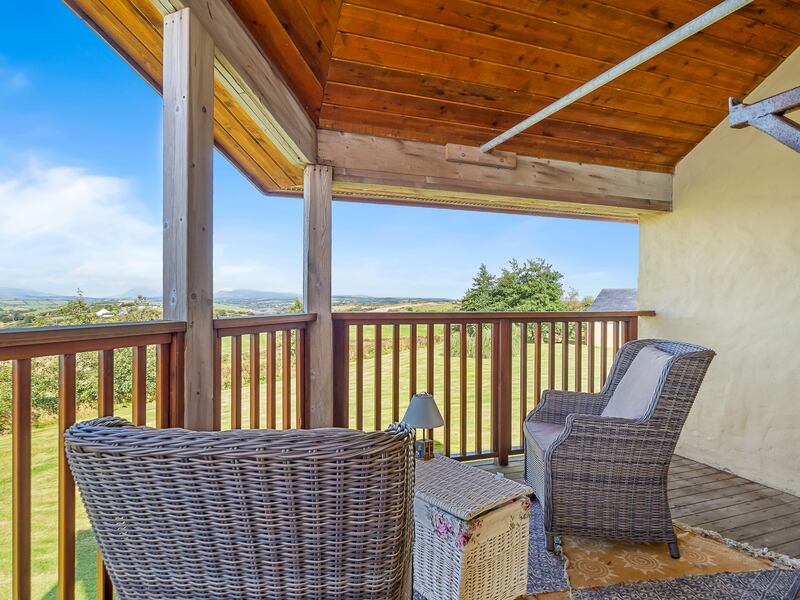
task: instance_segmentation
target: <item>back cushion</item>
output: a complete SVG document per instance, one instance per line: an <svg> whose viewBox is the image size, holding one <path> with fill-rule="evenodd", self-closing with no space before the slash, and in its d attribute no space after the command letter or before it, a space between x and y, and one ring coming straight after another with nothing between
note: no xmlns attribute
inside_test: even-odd
<svg viewBox="0 0 800 600"><path fill-rule="evenodd" d="M672 355L661 351L652 346L647 346L640 350L617 386L611 398L603 411L602 416L636 419L644 416L652 399L659 380L668 362Z"/></svg>

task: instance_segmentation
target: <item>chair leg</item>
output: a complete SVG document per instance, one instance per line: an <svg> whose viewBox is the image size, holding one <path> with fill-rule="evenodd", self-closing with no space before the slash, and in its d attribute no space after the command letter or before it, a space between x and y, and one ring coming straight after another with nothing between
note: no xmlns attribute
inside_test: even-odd
<svg viewBox="0 0 800 600"><path fill-rule="evenodd" d="M546 532L546 547L547 551L551 552L555 552L555 549L554 534Z"/></svg>
<svg viewBox="0 0 800 600"><path fill-rule="evenodd" d="M677 540L676 541L670 542L668 544L669 551L671 558L676 559L680 559L680 553L678 545Z"/></svg>

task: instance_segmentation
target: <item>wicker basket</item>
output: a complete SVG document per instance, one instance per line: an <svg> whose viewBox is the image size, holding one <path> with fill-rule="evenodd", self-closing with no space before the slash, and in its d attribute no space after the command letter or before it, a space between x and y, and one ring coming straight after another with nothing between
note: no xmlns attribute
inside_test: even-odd
<svg viewBox="0 0 800 600"><path fill-rule="evenodd" d="M530 488L446 458L439 457L431 461L417 463L415 502L414 589L428 600L510 600L526 592L530 514Z"/></svg>

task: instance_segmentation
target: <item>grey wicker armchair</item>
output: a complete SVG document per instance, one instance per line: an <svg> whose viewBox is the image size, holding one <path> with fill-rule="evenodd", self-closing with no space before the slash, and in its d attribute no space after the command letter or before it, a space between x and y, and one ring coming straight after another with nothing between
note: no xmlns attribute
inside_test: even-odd
<svg viewBox="0 0 800 600"><path fill-rule="evenodd" d="M122 600L209 599L398 599L408 597L413 536L413 433L404 426L392 426L388 432L365 433L341 429L270 431L195 432L179 429L159 430L132 426L121 418L103 418L74 425L66 432L66 454L118 598Z"/></svg>
<svg viewBox="0 0 800 600"><path fill-rule="evenodd" d="M525 424L525 478L542 503L547 546L550 551L554 551L554 535L574 535L642 541L663 541L668 543L671 556L679 559L679 551L672 523L667 494L668 469L679 434L715 352L699 346L664 340L640 340L627 343L618 351L610 376L598 394L554 391L543 391L540 405L527 416ZM640 394L641 414L634 419L603 415L622 379L639 353L647 347L653 348L643 355L663 355L661 366L649 382L650 394ZM633 371L641 372L642 360Z"/></svg>

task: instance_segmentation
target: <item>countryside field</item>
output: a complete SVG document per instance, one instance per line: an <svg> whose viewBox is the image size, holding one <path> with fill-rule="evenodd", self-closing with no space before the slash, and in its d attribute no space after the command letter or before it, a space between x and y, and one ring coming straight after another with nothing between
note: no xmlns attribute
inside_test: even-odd
<svg viewBox="0 0 800 600"><path fill-rule="evenodd" d="M35 428L32 438L33 598L56 599L57 506L57 425L45 423ZM3 434L0 438L0 528L0 590L10 590L11 560L11 438ZM95 588L95 545L87 519L79 504L77 519L77 598L94 598ZM376 428L374 328L366 325L363 331L364 347L363 386L363 428L369 430ZM391 423L392 376L391 327L382 329L380 429ZM484 334L483 370L481 400L482 425L480 435L481 446L485 451L491 447L491 365L488 327ZM452 333L451 399L452 421L451 442L454 454L460 449L459 425L460 421L459 335ZM474 339L471 335L468 343L467 378L467 437L465 441L468 452L475 452L477 436L474 425L476 414ZM409 327L403 326L400 358L399 413L401 418L410 397L409 376L411 367L409 345ZM512 446L520 445L520 387L519 335L514 346L512 375L513 437ZM434 394L443 413L444 383L443 326L435 328ZM417 390L424 390L427 385L427 327L418 327ZM357 370L354 333L351 337L350 370L350 425L355 426L355 407ZM243 346L244 380L242 416L244 428L249 427L248 341L245 337ZM534 405L534 344L528 342L528 409ZM561 388L561 360L562 346L560 342L555 347L555 380L552 387ZM547 380L548 355L546 342L542 354L542 390L552 386ZM223 396L223 429L230 426L230 397L227 391ZM574 387L574 345L570 345L569 376L570 388ZM587 348L583 347L582 388L587 388ZM223 348L223 370L230 372L229 342ZM115 414L130 417L130 405L118 404ZM267 384L261 379L262 427ZM437 450L441 450L444 429L435 430ZM148 422L155 422L155 408L153 402L149 406ZM92 418L93 412L86 406L78 418ZM276 406L281 406L281 382L277 386ZM282 427L280 409L277 410L278 427ZM278 352L278 371L280 375L280 352ZM599 383L599 363L595 375Z"/></svg>

